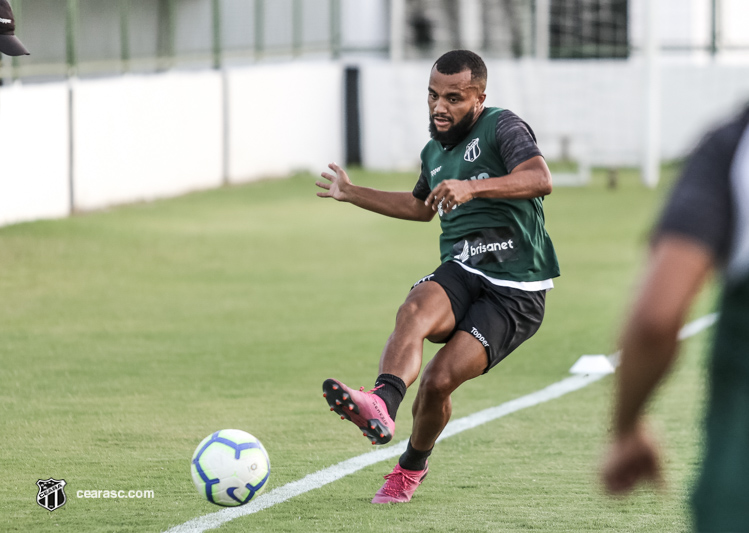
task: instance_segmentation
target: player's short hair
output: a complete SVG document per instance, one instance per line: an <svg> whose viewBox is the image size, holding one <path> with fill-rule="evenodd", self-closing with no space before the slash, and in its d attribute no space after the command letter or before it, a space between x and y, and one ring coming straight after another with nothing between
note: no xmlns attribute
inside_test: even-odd
<svg viewBox="0 0 749 533"><path fill-rule="evenodd" d="M471 81L477 83L481 91L485 90L487 79L487 69L485 64L481 57L472 51L466 50L454 50L444 54L434 63L433 67L439 72L446 75L456 74L470 69L471 75Z"/></svg>

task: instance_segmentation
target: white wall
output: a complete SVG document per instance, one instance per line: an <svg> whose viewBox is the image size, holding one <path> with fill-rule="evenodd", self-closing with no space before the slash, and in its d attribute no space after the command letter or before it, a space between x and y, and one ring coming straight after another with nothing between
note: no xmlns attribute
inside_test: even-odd
<svg viewBox="0 0 749 533"><path fill-rule="evenodd" d="M641 160L644 120L642 78L642 63L638 58L627 61L560 61L544 62L488 61L487 105L509 108L527 121L537 134L540 146L548 160L561 157L562 139L567 138L571 144L571 156L584 158L591 164L613 166L638 166ZM420 150L428 139L427 85L431 62L411 62L392 65L386 62L371 62L362 64L362 110L364 167L381 169L418 168ZM664 160L685 156L708 128L749 102L749 66L666 64L662 68L662 93L661 102L662 124L661 155Z"/></svg>
<svg viewBox="0 0 749 533"><path fill-rule="evenodd" d="M76 209L87 210L101 208L109 205L172 196L193 190L215 187L222 183L222 164L223 136L221 75L212 71L135 76L82 81L75 84L74 111L74 196Z"/></svg>
<svg viewBox="0 0 749 533"><path fill-rule="evenodd" d="M183 72L74 82L73 194L76 210L90 210L121 203L164 197L221 185L225 169L229 181L237 183L304 170L319 172L332 160L343 164L343 63L325 62L316 63L298 62L252 66L227 70L225 78L216 71ZM562 138L569 138L573 156L584 156L592 165L639 165L643 122L641 78L642 65L637 58L628 61L592 62L488 61L489 79L487 104L512 109L531 124L548 159L559 158ZM67 215L69 207L68 87L65 83L0 87L0 224ZM362 149L364 166L374 169L418 169L419 153L428 139L427 85L431 62L361 62ZM749 101L749 66L666 64L662 70L662 155L665 160L686 155L708 128ZM228 156L224 170L223 81L228 95Z"/></svg>
<svg viewBox="0 0 749 533"><path fill-rule="evenodd" d="M643 92L641 88L642 70L635 62L610 61L582 62L576 60L528 64L522 74L527 90L520 89L517 104L505 105L503 86L491 97L502 107L511 108L527 121L536 132L540 147L548 160L562 157L562 141L567 138L572 158L582 158L593 164L634 166L640 162L643 109ZM511 64L504 63L500 69L506 84L518 78ZM490 65L490 73L497 69Z"/></svg>
<svg viewBox="0 0 749 533"><path fill-rule="evenodd" d="M343 163L342 64L323 62L265 65L232 69L223 74L215 71L181 72L73 81L73 172L71 180L70 161L68 83L0 87L0 225L37 219L67 216L70 212L71 184L75 210L86 211L119 204L180 195L186 192L220 186L225 178L236 183L267 177L280 177L299 170L320 171L331 161ZM228 95L228 123L224 130L224 94ZM224 170L225 140L229 151Z"/></svg>
<svg viewBox="0 0 749 533"><path fill-rule="evenodd" d="M229 104L229 179L233 182L241 182L266 177L285 176L297 170L321 171L330 161L343 162L342 115L342 66L336 63L322 62L317 63L284 63L232 69L228 72Z"/></svg>
<svg viewBox="0 0 749 533"><path fill-rule="evenodd" d="M711 128L749 104L749 66L739 66L723 65L713 63L697 69L684 65L673 65L664 67L664 74L662 78L662 118L665 129L662 143L662 154L664 158L673 158L681 155L701 138L707 128Z"/></svg>
<svg viewBox="0 0 749 533"><path fill-rule="evenodd" d="M373 169L384 170L418 168L420 151L429 139L427 100L428 79L432 62L395 62L375 61L361 64L360 89L361 135L363 166Z"/></svg>
<svg viewBox="0 0 749 533"><path fill-rule="evenodd" d="M387 47L389 39L390 10L388 0L342 0L341 5L342 16L341 27L341 43L343 47L358 49L370 47Z"/></svg>
<svg viewBox="0 0 749 533"><path fill-rule="evenodd" d="M749 57L749 32L746 30L749 19L749 3L744 0L721 0L719 11L720 23L720 35L721 43L728 47L743 47L743 49L733 50L721 50L722 61L742 61L746 62Z"/></svg>
<svg viewBox="0 0 749 533"><path fill-rule="evenodd" d="M645 14L648 2L657 1L657 30L661 44L665 46L676 47L694 47L694 50L684 50L678 51L679 55L692 58L703 57L707 54L705 48L709 46L711 42L710 12L711 8L711 0L629 0L629 29L630 43L635 49L636 55L643 46L645 37ZM731 10L735 16L740 17L744 14L732 7ZM698 51L699 46L704 49ZM746 21L746 17L741 20Z"/></svg>
<svg viewBox="0 0 749 533"><path fill-rule="evenodd" d="M639 115L632 110L640 106L639 69L626 62L545 62L487 61L489 75L486 105L510 109L531 125L539 140L539 145L548 159L559 158L563 138L569 138L572 144L573 156L584 155L595 162L635 165L639 162ZM432 61L395 64L383 62L364 63L362 73L363 87L362 91L363 155L365 168L396 169L418 168L420 151L429 139L427 96L428 78Z"/></svg>
<svg viewBox="0 0 749 533"><path fill-rule="evenodd" d="M67 104L68 92L66 83L26 86L0 87L0 225L32 220L65 216L69 210L68 164L69 156Z"/></svg>

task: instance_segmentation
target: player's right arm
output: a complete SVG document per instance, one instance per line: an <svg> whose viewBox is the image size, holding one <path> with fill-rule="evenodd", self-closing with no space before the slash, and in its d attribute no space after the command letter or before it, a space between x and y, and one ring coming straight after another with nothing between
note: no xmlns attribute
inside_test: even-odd
<svg viewBox="0 0 749 533"><path fill-rule="evenodd" d="M613 438L602 468L602 475L605 487L613 494L626 493L640 481L649 479L661 483L659 449L643 421L645 405L672 365L677 355L678 334L693 301L713 266L711 251L699 241L672 234L666 234L657 241L652 250L647 273L623 335L614 414Z"/></svg>
<svg viewBox="0 0 749 533"><path fill-rule="evenodd" d="M623 334L614 415L613 438L602 469L602 476L606 488L613 493L624 493L630 490L642 479L659 479L660 461L657 447L644 422L644 413L647 402L672 365L677 355L678 334L693 300L709 274L714 268L725 264L730 251L734 220L732 212L731 171L734 152L746 126L746 121L737 121L709 136L691 157L671 195L657 228L646 274Z"/></svg>
<svg viewBox="0 0 749 533"><path fill-rule="evenodd" d="M417 221L430 221L436 213L410 192L401 192L385 191L354 185L344 170L334 162L328 166L334 173L324 172L320 175L328 181L317 181L316 185L324 190L317 193L318 197L332 198L338 201L347 202L364 209L395 218Z"/></svg>

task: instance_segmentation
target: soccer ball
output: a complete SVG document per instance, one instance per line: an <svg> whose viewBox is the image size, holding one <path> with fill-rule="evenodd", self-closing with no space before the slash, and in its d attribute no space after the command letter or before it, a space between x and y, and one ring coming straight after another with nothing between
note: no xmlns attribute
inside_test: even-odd
<svg viewBox="0 0 749 533"><path fill-rule="evenodd" d="M243 430L227 429L218 431L207 437L199 444L192 458L191 467L193 481L199 493L210 502L222 506L237 506L246 504L265 489L270 473L270 463L266 450L257 438Z"/></svg>

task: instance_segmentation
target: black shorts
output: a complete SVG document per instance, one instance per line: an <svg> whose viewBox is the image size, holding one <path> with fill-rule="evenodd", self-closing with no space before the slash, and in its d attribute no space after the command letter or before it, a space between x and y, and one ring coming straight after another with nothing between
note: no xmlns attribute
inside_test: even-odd
<svg viewBox="0 0 749 533"><path fill-rule="evenodd" d="M474 336L485 348L488 358L488 362L485 373L501 361L521 344L535 334L542 322L544 316L546 291L526 291L492 284L489 280L481 276L467 271L455 262L450 261L442 264L430 275L418 281L412 288L426 281L433 281L439 284L445 291L450 300L456 326L449 336L440 342L447 342L459 330L464 331Z"/></svg>

